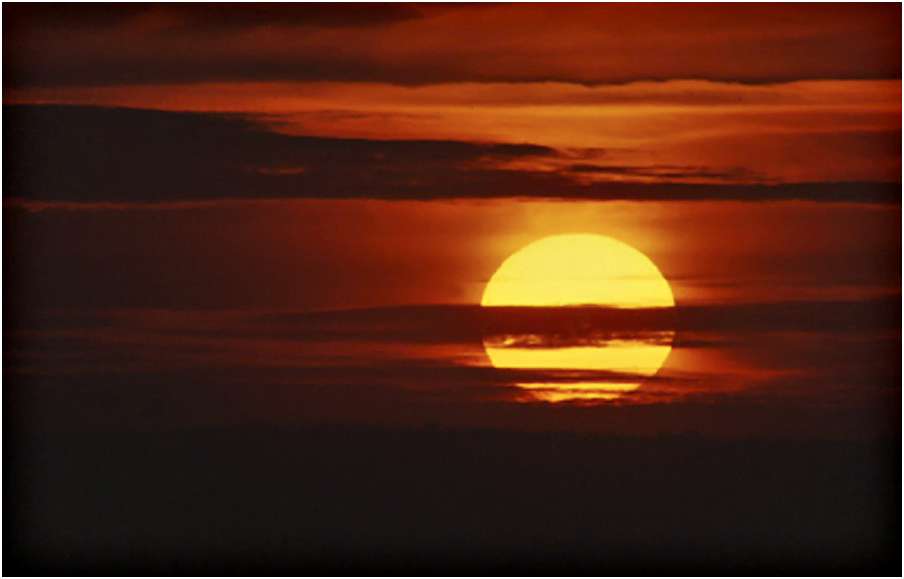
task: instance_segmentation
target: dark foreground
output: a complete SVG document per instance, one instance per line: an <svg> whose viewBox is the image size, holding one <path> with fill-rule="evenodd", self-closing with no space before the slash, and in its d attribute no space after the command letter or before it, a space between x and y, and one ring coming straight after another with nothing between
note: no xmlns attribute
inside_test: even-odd
<svg viewBox="0 0 904 579"><path fill-rule="evenodd" d="M253 427L158 434L41 436L25 440L4 436L5 472L4 574L367 574L730 574L901 575L900 443L844 443L706 439L693 436L630 438L565 434L335 426L302 428Z"/></svg>

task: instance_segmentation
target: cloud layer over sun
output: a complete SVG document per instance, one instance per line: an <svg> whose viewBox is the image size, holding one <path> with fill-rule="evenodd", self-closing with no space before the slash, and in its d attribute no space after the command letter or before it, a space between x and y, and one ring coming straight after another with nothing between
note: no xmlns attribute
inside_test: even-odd
<svg viewBox="0 0 904 579"><path fill-rule="evenodd" d="M401 403L417 412L435 413L445 404L455 416L461 408L503 404L524 396L515 383L567 384L576 380L633 378L615 373L554 370L499 370L488 365L480 343L488 325L522 329L540 317L547 327L550 321L535 312L491 312L476 306L424 306L317 312L198 312L171 310L66 311L44 312L9 337L8 367L30 378L46 399L39 407L41 421L57 421L56 428L69 428L83 421L112 425L125 416L140 422L197 420L203 415L200 395L219 399L213 412L217 420L247 416L245 405L254 400L267 413L281 396L287 406L281 411L298 419L310 405L340 419L399 420L385 414L386 405ZM674 358L709 357L707 365L673 365L619 402L620 406L672 404L678 417L687 409L693 414L681 422L687 429L705 406L718 413L743 403L751 414L735 426L734 434L746 432L772 411L804 415L814 403L839 421L837 434L861 436L884 431L889 425L877 420L876 400L893 400L899 367L892 365L901 340L893 336L900 313L900 295L892 298L818 303L799 302L678 308L676 312L600 310L552 315L589 316L626 334L639 334L667 326L677 330ZM111 397L122 377L129 379L131 402L101 407L72 393L89 390L102 397ZM772 434L804 433L826 428L819 420L814 424L786 425ZM519 424L552 425L558 418L539 418L532 410ZM159 396L170 401L154 413L138 407ZM356 403L343 409L336 397L376 405L369 410ZM581 428L608 432L613 426L604 421ZM80 409L66 418L53 405ZM598 417L608 416L612 410L599 409ZM705 422L692 427L708 433ZM813 384L821 384L815 400Z"/></svg>

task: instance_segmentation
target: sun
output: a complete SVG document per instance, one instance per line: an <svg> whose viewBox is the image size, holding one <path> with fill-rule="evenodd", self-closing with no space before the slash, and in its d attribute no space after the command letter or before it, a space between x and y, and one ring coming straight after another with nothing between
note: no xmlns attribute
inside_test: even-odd
<svg viewBox="0 0 904 579"><path fill-rule="evenodd" d="M648 308L672 308L675 303L669 283L650 259L638 250L614 238L595 234L566 234L547 237L529 244L506 259L487 283L481 305L487 307L507 306L546 307L599 306L625 309ZM510 369L541 369L563 373L595 373L606 378L589 380L519 383L533 398L554 402L569 400L610 400L639 387L645 378L657 373L671 351L673 331L642 335L620 336L598 327L585 330L580 338L550 340L533 334L485 336L484 347L494 367Z"/></svg>

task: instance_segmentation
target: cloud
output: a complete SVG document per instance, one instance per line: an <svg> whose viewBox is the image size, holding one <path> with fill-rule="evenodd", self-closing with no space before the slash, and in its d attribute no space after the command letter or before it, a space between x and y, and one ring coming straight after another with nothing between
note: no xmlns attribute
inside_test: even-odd
<svg viewBox="0 0 904 579"><path fill-rule="evenodd" d="M648 425L692 425L703 415L702 427L711 432L813 432L834 436L841 432L876 433L900 417L900 295L877 299L679 306L675 311L592 308L481 308L477 306L414 306L302 312L163 310L129 310L31 311L5 322L4 367L21 416L34 426L94 428L107 423L126 428L228 421L402 420L433 415L442 423L510 421L520 425L556 424L580 430L616 424L626 428L635 417ZM637 378L629 373L490 368L483 354L481 340L487 332L509 331L545 334L581 323L639 337L664 327L676 329L675 346L664 368L638 390L602 407L512 402L526 399L520 383L568 385L580 381L623 381Z"/></svg>
<svg viewBox="0 0 904 579"><path fill-rule="evenodd" d="M10 197L65 201L170 201L226 198L357 197L436 197L431 188L449 189L457 184L464 192L468 183L497 182L505 177L504 172L478 168L459 172L464 163L552 153L550 148L526 144L493 144L446 141L386 141L286 136L269 131L265 124L237 116L81 107L6 107L8 139L16 143L18 152L4 183Z"/></svg>
<svg viewBox="0 0 904 579"><path fill-rule="evenodd" d="M19 417L33 427L134 428L231 422L384 421L436 420L444 424L489 424L536 428L557 427L580 430L611 428L628 433L633 419L655 430L683 427L715 432L807 432L827 436L882 432L900 416L900 343L898 299L855 302L755 304L739 307L690 308L679 312L679 330L675 349L661 372L636 391L603 406L527 402L519 383L567 385L580 380L626 380L636 378L626 373L496 369L479 360L481 330L489 316L507 314L470 307L381 308L350 311L292 313L102 310L70 315L46 311L31 316L38 330L20 326L4 333L5 374ZM650 318L651 312L612 312L613 319ZM699 335L702 327L709 343L682 342L684 334ZM689 354L698 358L690 366L678 359ZM722 355L720 364L705 353Z"/></svg>
<svg viewBox="0 0 904 579"><path fill-rule="evenodd" d="M265 3L242 6L224 6L217 9L199 4L186 3L163 5L148 5L141 2L117 5L29 5L11 6L4 11L10 28L20 33L34 33L44 29L63 31L74 29L86 33L110 32L115 29L129 29L150 34L230 32L272 25L324 28L356 28L385 25L420 17L422 12L415 5L395 4L351 4L342 6L326 3L304 3L281 6Z"/></svg>
<svg viewBox="0 0 904 579"><path fill-rule="evenodd" d="M804 5L784 4L712 8L694 4L642 6L594 4L555 5L537 4L431 5L342 5L305 4L293 7L245 6L218 10L194 6L73 7L68 9L15 7L5 9L4 86L118 84L144 82L188 82L209 80L363 80L411 85L456 81L562 81L589 84L677 78L697 78L752 82L822 78L898 78L900 73L900 6L889 4L841 4L816 10Z"/></svg>
<svg viewBox="0 0 904 579"><path fill-rule="evenodd" d="M35 311L7 331L8 361L39 372L70 367L122 368L129 371L187 367L285 368L298 370L310 380L349 381L348 373L372 372L371 379L391 382L412 369L421 374L442 373L426 381L513 381L542 378L553 382L587 379L570 374L509 372L509 377L487 369L481 340L502 334L529 335L540 338L545 347L561 347L555 336L587 334L606 339L647 341L660 339L663 332L675 332L675 349L763 349L757 355L763 369L817 368L833 374L853 365L857 373L886 371L887 347L899 342L900 295L865 300L792 302L677 307L673 309L537 308L424 305L309 312L204 312L189 310L101 310L77 313ZM45 367L37 353L55 354L57 363ZM840 350L847 353L836 360L831 357Z"/></svg>
<svg viewBox="0 0 904 579"><path fill-rule="evenodd" d="M682 333L705 333L732 341L747 336L775 333L806 332L821 334L894 331L898 329L901 312L900 294L872 299L823 301L795 301L766 303L693 305L664 309L657 308L628 310L599 307L581 308L540 308L460 306L411 306L279 315L262 319L272 323L265 331L268 335L282 335L289 338L347 340L357 338L414 343L450 343L479 344L484 336L503 334L557 335L565 332L602 331L642 340L673 330L677 333L676 346L682 347Z"/></svg>
<svg viewBox="0 0 904 579"><path fill-rule="evenodd" d="M608 177L636 177L662 179L662 180L696 178L738 181L744 181L756 176L752 171L741 168L736 168L730 171L717 171L705 167L665 165L639 166L622 166L587 164L575 164L567 167L566 171L570 173L586 173Z"/></svg>
<svg viewBox="0 0 904 579"><path fill-rule="evenodd" d="M827 80L751 86L709 81L671 81L588 87L564 83L451 83L408 88L377 83L329 83L317 82L176 84L105 87L64 87L15 90L5 93L6 103L66 104L217 113L242 113L269 123L274 130L284 134L389 140L447 140L477 142L540 143L561 150L563 158L537 157L484 164L484 168L562 173L568 166L608 168L569 174L577 181L729 183L758 183L899 181L901 172L901 81ZM300 171L299 167L262 167L262 171Z"/></svg>
<svg viewBox="0 0 904 579"><path fill-rule="evenodd" d="M377 117L401 117L430 118L458 106L471 110L487 107L496 112L507 107L565 107L599 113L604 106L625 114L624 105L646 105L646 114L662 108L673 110L690 109L694 112L712 112L714 107L747 117L769 111L788 117L789 112L810 126L832 119L863 123L868 112L884 113L891 122L900 110L901 84L899 79L873 80L816 80L755 85L727 82L679 79L663 81L644 81L590 86L563 82L523 82L519 83L459 82L410 87L377 82L206 82L193 84L190 92L181 84L147 84L95 87L74 86L17 88L9 91L5 99L9 103L48 103L95 105L205 112L234 112L292 114L306 122L319 121L333 124ZM707 117L694 117L698 123Z"/></svg>
<svg viewBox="0 0 904 579"><path fill-rule="evenodd" d="M560 159L560 152L540 144L492 143L443 140L378 140L286 135L272 131L268 122L241 115L50 105L5 105L4 139L11 144L3 183L6 198L35 201L141 203L236 199L277 199L296 198L455 199L509 197L664 200L699 199L852 201L870 203L900 203L899 184L859 182L784 184L709 184L669 182L670 178L716 173L704 167L602 167L601 171L654 175L666 182L647 183L582 181L576 178L573 163L561 169L518 168L517 160Z"/></svg>
<svg viewBox="0 0 904 579"><path fill-rule="evenodd" d="M29 328L37 329L134 328L202 337L263 338L295 341L368 342L419 344L479 345L484 336L504 333L550 335L565 328L578 333L583 328L643 336L673 330L678 333L676 344L682 346L681 333L710 332L732 340L743 335L785 332L804 332L831 334L853 332L889 332L899 328L901 297L897 294L867 299L694 305L679 305L674 308L625 309L602 307L483 307L476 305L420 305L300 312L153 310L40 311L31 316Z"/></svg>

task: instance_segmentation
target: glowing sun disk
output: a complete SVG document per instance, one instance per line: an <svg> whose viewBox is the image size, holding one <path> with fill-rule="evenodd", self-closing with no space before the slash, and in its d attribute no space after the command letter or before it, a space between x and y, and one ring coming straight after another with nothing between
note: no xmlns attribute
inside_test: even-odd
<svg viewBox="0 0 904 579"><path fill-rule="evenodd" d="M617 308L665 308L674 306L674 298L669 284L649 258L629 245L609 237L592 234L568 234L548 237L529 244L506 259L488 282L481 302L483 306L522 306L545 307L570 306L603 306ZM518 385L533 391L534 397L548 401L610 399L637 388L643 379L657 373L671 350L672 331L651 342L645 339L609 340L603 343L570 347L539 347L509 346L496 340L484 340L484 346L492 364L499 368L544 370L595 371L622 374L626 377L587 382L522 383Z"/></svg>

